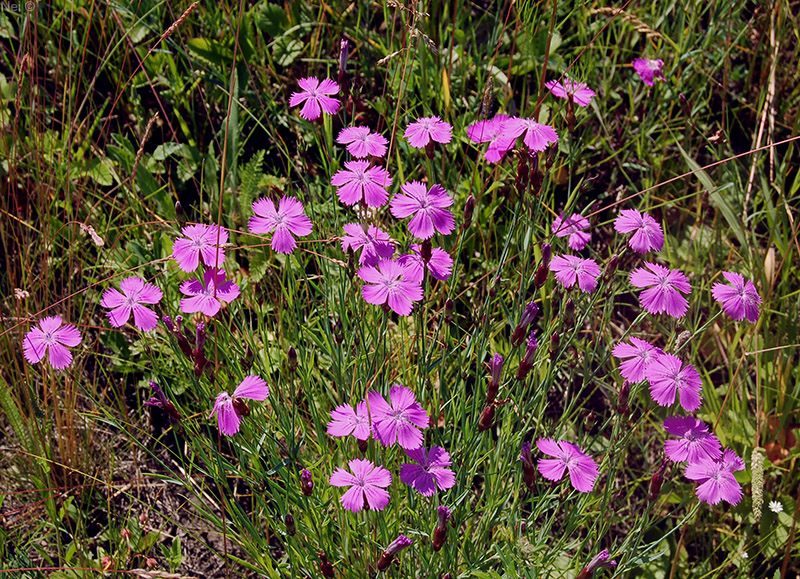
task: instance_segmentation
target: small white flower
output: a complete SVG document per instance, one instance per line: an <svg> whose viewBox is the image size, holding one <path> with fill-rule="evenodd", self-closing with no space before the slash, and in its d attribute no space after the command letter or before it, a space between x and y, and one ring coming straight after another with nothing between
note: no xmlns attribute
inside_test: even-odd
<svg viewBox="0 0 800 579"><path fill-rule="evenodd" d="M750 557L746 551L743 551L741 555L742 558L747 559Z"/></svg>
<svg viewBox="0 0 800 579"><path fill-rule="evenodd" d="M768 505L768 508L774 513L779 513L783 511L783 506L781 502L779 501L770 501Z"/></svg>

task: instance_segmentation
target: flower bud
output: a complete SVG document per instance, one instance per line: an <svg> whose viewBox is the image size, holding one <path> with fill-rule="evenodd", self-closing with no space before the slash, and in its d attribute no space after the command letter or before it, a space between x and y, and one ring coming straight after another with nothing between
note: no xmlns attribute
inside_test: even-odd
<svg viewBox="0 0 800 579"><path fill-rule="evenodd" d="M613 254L609 260L607 264L602 278L606 281L610 281L617 269L619 260L619 256L617 254Z"/></svg>
<svg viewBox="0 0 800 579"><path fill-rule="evenodd" d="M176 201L174 209L175 209L176 220L177 220L179 226L182 227L186 224L187 219L185 211L180 201Z"/></svg>
<svg viewBox="0 0 800 579"><path fill-rule="evenodd" d="M491 428L494 420L495 412L495 407L493 404L484 408L480 416L478 426L479 431L483 431L487 430Z"/></svg>
<svg viewBox="0 0 800 579"><path fill-rule="evenodd" d="M512 345L517 346L521 345L525 338L529 326L534 320L539 311L538 305L534 302L530 302L525 307L518 324L515 328L512 334L511 341Z"/></svg>
<svg viewBox="0 0 800 579"><path fill-rule="evenodd" d="M296 525L292 514L293 513L289 512L284 516L284 520L287 534L290 536L294 536L296 533Z"/></svg>
<svg viewBox="0 0 800 579"><path fill-rule="evenodd" d="M518 368L516 379L519 381L524 381L532 368L535 360L535 355L538 348L538 342L535 336L535 330L530 333L525 352Z"/></svg>
<svg viewBox="0 0 800 579"><path fill-rule="evenodd" d="M385 571L392 563L395 555L411 545L413 541L405 535L399 535L383 552L377 564L378 571Z"/></svg>
<svg viewBox="0 0 800 579"><path fill-rule="evenodd" d="M249 372L252 367L254 360L254 354L248 343L246 348L244 356L241 362L242 367L245 373Z"/></svg>
<svg viewBox="0 0 800 579"><path fill-rule="evenodd" d="M452 323L453 319L454 303L451 298L447 298L444 305L444 323L448 324Z"/></svg>
<svg viewBox="0 0 800 579"><path fill-rule="evenodd" d="M523 481L529 491L533 491L536 470L531 450L531 443L526 441L522 444L521 451L519 458L522 463L523 471Z"/></svg>
<svg viewBox="0 0 800 579"><path fill-rule="evenodd" d="M577 575L576 579L590 579L596 570L603 567L608 567L612 568L616 567L617 563L616 561L608 561L609 557L609 554L607 550L603 550L594 557L587 566L583 568L581 572Z"/></svg>
<svg viewBox="0 0 800 579"><path fill-rule="evenodd" d="M529 156L527 152L519 152L518 158L517 173L515 181L515 186L518 194L523 195L528 187L529 181L529 169L528 160Z"/></svg>
<svg viewBox="0 0 800 579"><path fill-rule="evenodd" d="M630 385L627 380L622 383L618 397L617 406L617 411L620 415L625 416L630 412L629 405L629 401Z"/></svg>
<svg viewBox="0 0 800 579"><path fill-rule="evenodd" d="M663 482L666 469L668 465L668 461L664 459L658 469L653 475L649 483L648 500L652 502L659 496Z"/></svg>
<svg viewBox="0 0 800 579"><path fill-rule="evenodd" d="M306 496L311 496L313 490L314 484L312 478L312 473L306 469L302 469L300 477L301 485L301 489L302 493Z"/></svg>
<svg viewBox="0 0 800 579"><path fill-rule="evenodd" d="M339 73L342 74L346 72L350 49L349 42L346 38L342 38L340 42L339 65Z"/></svg>
<svg viewBox="0 0 800 579"><path fill-rule="evenodd" d="M155 394L143 404L160 408L168 414L171 423L177 423L180 419L180 415L175 407L167 398L158 385L155 382L151 381L149 383Z"/></svg>
<svg viewBox="0 0 800 579"><path fill-rule="evenodd" d="M475 198L470 194L465 202L463 215L461 227L462 230L466 230L471 224L473 216L475 205Z"/></svg>
<svg viewBox="0 0 800 579"><path fill-rule="evenodd" d="M425 239L422 243L420 247L420 256L425 264L429 262L432 256L432 244L430 239Z"/></svg>
<svg viewBox="0 0 800 579"><path fill-rule="evenodd" d="M574 313L575 309L574 300L570 297L564 302L563 311L563 325L566 327L571 327L574 321Z"/></svg>
<svg viewBox="0 0 800 579"><path fill-rule="evenodd" d="M322 575L327 579L331 579L335 577L335 573L334 569L332 565L328 560L326 554L323 552L319 552L318 555L320 559L319 567Z"/></svg>
<svg viewBox="0 0 800 579"><path fill-rule="evenodd" d="M434 141L432 140L426 144L425 149L428 159L433 160L434 158Z"/></svg>
<svg viewBox="0 0 800 579"><path fill-rule="evenodd" d="M552 255L552 248L550 243L543 243L541 251L542 251L542 259L541 263L545 268L549 267L549 263Z"/></svg>
<svg viewBox="0 0 800 579"><path fill-rule="evenodd" d="M560 344L560 337L559 333L555 332L551 337L550 342L550 355L552 361L555 357L558 352Z"/></svg>
<svg viewBox="0 0 800 579"><path fill-rule="evenodd" d="M680 92L678 96L682 110L686 116L690 118L692 117L690 106L686 97Z"/></svg>
<svg viewBox="0 0 800 579"><path fill-rule="evenodd" d="M287 363L289 372L292 373L296 372L298 365L298 359L297 354L293 346L290 346L287 353Z"/></svg>
<svg viewBox="0 0 800 579"><path fill-rule="evenodd" d="M439 506L437 511L438 519L438 524L434 531L432 544L434 551L439 551L446 541L447 537L447 523L451 516L451 512L450 509L444 506Z"/></svg>
<svg viewBox="0 0 800 579"><path fill-rule="evenodd" d="M549 270L544 264L540 264L537 269L534 276L534 285L537 289L542 287L545 284Z"/></svg>
<svg viewBox="0 0 800 579"><path fill-rule="evenodd" d="M487 404L492 404L496 398L499 388L504 361L503 357L499 354L495 354L490 364L491 374L491 378L489 386L487 390L486 401Z"/></svg>
<svg viewBox="0 0 800 579"><path fill-rule="evenodd" d="M205 323L203 322L199 322L196 327L195 344L195 348L192 353L192 356L194 364L194 370L195 376L200 377L207 362L204 350L204 346L206 338Z"/></svg>

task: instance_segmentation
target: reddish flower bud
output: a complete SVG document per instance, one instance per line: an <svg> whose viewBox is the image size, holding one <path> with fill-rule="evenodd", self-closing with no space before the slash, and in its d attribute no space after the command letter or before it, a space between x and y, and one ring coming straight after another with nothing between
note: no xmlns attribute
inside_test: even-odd
<svg viewBox="0 0 800 579"><path fill-rule="evenodd" d="M652 477L649 484L648 500L652 502L659 496L663 482L666 469L668 465L668 461L664 459L659 467Z"/></svg>
<svg viewBox="0 0 800 579"><path fill-rule="evenodd" d="M314 485L311 472L305 469L303 469L300 476L301 484L301 489L302 493L306 496L311 496L313 489Z"/></svg>
<svg viewBox="0 0 800 579"><path fill-rule="evenodd" d="M478 427L479 431L484 431L489 429L492 425L494 420L495 412L495 407L493 404L484 408L480 416Z"/></svg>
<svg viewBox="0 0 800 579"><path fill-rule="evenodd" d="M438 517L438 524L434 531L432 544L434 551L439 551L446 541L447 537L447 523L451 516L451 512L450 509L444 506L440 506L437 511Z"/></svg>
<svg viewBox="0 0 800 579"><path fill-rule="evenodd" d="M447 298L444 305L444 320L446 324L452 323L453 319L454 303L451 298Z"/></svg>
<svg viewBox="0 0 800 579"><path fill-rule="evenodd" d="M290 536L294 536L296 533L296 525L292 514L289 512L284 516L284 520L287 534Z"/></svg>
<svg viewBox="0 0 800 579"><path fill-rule="evenodd" d="M475 198L470 194L465 202L463 215L461 227L463 231L468 228L471 224L473 216L475 204Z"/></svg>
<svg viewBox="0 0 800 579"><path fill-rule="evenodd" d="M618 397L617 408L618 413L624 416L628 414L630 410L629 407L629 400L630 386L627 380L622 383Z"/></svg>
<svg viewBox="0 0 800 579"><path fill-rule="evenodd" d="M320 559L319 567L321 573L325 578L330 579L335 577L335 573L334 569L332 565L328 560L326 554L323 552L319 552L318 555Z"/></svg>
<svg viewBox="0 0 800 579"><path fill-rule="evenodd" d="M523 471L523 481L529 491L532 491L534 487L535 475L536 471L534 461L531 450L531 443L526 441L522 444L521 451L519 458L522 463Z"/></svg>
<svg viewBox="0 0 800 579"><path fill-rule="evenodd" d="M298 359L297 354L293 346L290 346L287 353L287 363L289 372L292 373L296 372L298 365Z"/></svg>
<svg viewBox="0 0 800 579"><path fill-rule="evenodd" d="M617 565L616 561L608 561L609 557L609 554L607 550L603 550L594 557L587 566L583 568L576 578L577 579L590 579L596 570L602 567L608 567L613 568Z"/></svg>
<svg viewBox="0 0 800 579"><path fill-rule="evenodd" d="M403 535L401 535L385 549L377 563L377 567L378 571L384 571L392 564L395 555L412 544L413 544L413 540Z"/></svg>

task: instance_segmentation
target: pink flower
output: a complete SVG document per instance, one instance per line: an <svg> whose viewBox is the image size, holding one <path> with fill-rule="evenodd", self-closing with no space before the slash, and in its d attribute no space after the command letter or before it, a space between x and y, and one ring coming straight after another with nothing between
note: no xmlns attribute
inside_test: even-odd
<svg viewBox="0 0 800 579"><path fill-rule="evenodd" d="M689 463L685 470L685 476L699 484L696 489L696 493L699 499L711 505L716 505L722 500L734 505L738 504L742 497L741 486L732 473L745 469L744 461L730 449L725 449L721 460L716 460L705 458L701 459L694 463Z"/></svg>
<svg viewBox="0 0 800 579"><path fill-rule="evenodd" d="M346 144L348 152L356 158L365 158L370 156L379 157L384 157L386 153L387 149L388 140L380 134L372 133L369 127L360 126L356 127L348 127L341 130L337 138L338 144Z"/></svg>
<svg viewBox="0 0 800 579"><path fill-rule="evenodd" d="M338 406L331 412L331 420L327 426L327 433L332 436L341 437L352 435L359 440L367 440L370 435L370 423L369 414L366 401L362 401L357 404L355 412L351 406L346 404Z"/></svg>
<svg viewBox="0 0 800 579"><path fill-rule="evenodd" d="M688 308L688 301L680 293L691 294L691 287L685 275L678 270L671 270L659 264L644 262L647 269L640 267L630 273L630 283L634 286L640 288L648 288L640 293L640 305L651 314L658 314L665 312L671 316L679 318L684 316Z"/></svg>
<svg viewBox="0 0 800 579"><path fill-rule="evenodd" d="M340 170L331 179L332 185L338 187L337 194L341 202L350 206L362 201L371 207L381 207L388 198L387 188L392 185L392 179L387 171L380 167L372 167L368 161L350 161L344 163L346 170Z"/></svg>
<svg viewBox="0 0 800 579"><path fill-rule="evenodd" d="M419 464L407 463L402 464L400 468L400 478L402 482L412 487L424 496L432 496L438 489L444 491L451 488L455 485L455 476L450 467L452 463L449 455L442 447L432 446L429 452L421 445L418 449L406 450L407 457Z"/></svg>
<svg viewBox="0 0 800 579"><path fill-rule="evenodd" d="M360 278L368 283L362 287L362 297L369 303L376 305L382 305L387 304L394 312L404 316L410 315L413 308L412 302L422 300L423 292L419 281L411 279L408 266L404 266L396 261L384 259L379 262L377 267L363 266L357 272Z"/></svg>
<svg viewBox="0 0 800 579"><path fill-rule="evenodd" d="M312 231L312 222L304 213L304 207L302 203L293 197L284 196L279 202L277 212L274 204L271 200L264 198L259 199L252 204L252 208L255 215L251 217L248 223L249 230L254 233L265 234L274 230L271 246L274 251L290 255L296 246L295 236L302 237L309 235Z"/></svg>
<svg viewBox="0 0 800 579"><path fill-rule="evenodd" d="M549 456L557 457L553 459L540 459L538 463L538 469L541 475L550 481L559 481L563 476L566 469L569 473L571 484L577 490L581 492L591 492L599 475L598 466L592 458L581 451L578 446L563 440L557 443L553 440L548 438L540 438L536 444L540 451Z"/></svg>
<svg viewBox="0 0 800 579"><path fill-rule="evenodd" d="M141 304L157 304L163 297L162 291L156 286L145 282L141 278L135 276L124 279L120 283L121 292L111 287L105 291L101 299L101 305L106 308L114 308L106 314L112 327L122 327L129 319L133 312L135 326L143 331L149 331L156 328L158 321L158 317L153 311Z"/></svg>
<svg viewBox="0 0 800 579"><path fill-rule="evenodd" d="M289 104L292 108L305 102L300 112L300 116L307 120L314 120L320 117L321 112L331 115L336 113L339 109L340 101L327 95L336 95L339 91L339 86L336 82L329 79L324 79L321 83L315 76L299 79L298 83L302 90L291 95Z"/></svg>
<svg viewBox="0 0 800 579"><path fill-rule="evenodd" d="M545 85L555 97L560 98L570 99L575 103L582 107L586 107L596 94L593 90L589 89L587 84L574 81L565 76L563 82L560 82L555 80L545 83Z"/></svg>
<svg viewBox="0 0 800 579"><path fill-rule="evenodd" d="M424 270L427 268L433 278L442 281L448 280L452 272L453 260L449 254L444 250L440 248L432 248L431 258L426 264L420 254L421 249L419 244L412 244L410 247L412 253L403 255L398 258L398 263L407 267L406 279L422 283L424 276Z"/></svg>
<svg viewBox="0 0 800 579"><path fill-rule="evenodd" d="M629 337L630 343L619 343L612 350L612 355L621 359L625 359L620 365L620 373L629 383L638 383L642 381L646 378L646 371L649 366L663 351L649 343L636 337Z"/></svg>
<svg viewBox="0 0 800 579"><path fill-rule="evenodd" d="M506 122L504 129L508 137L515 139L525 133L523 141L530 150L534 152L540 152L545 150L550 143L554 143L558 141L558 135L556 131L548 125L538 123L533 119L524 119L513 117Z"/></svg>
<svg viewBox="0 0 800 579"><path fill-rule="evenodd" d="M552 231L558 237L564 237L569 236L568 244L571 249L575 251L582 251L591 238L591 233L582 231L591 227L587 218L575 213L564 219L563 214L555 219L552 225Z"/></svg>
<svg viewBox="0 0 800 579"><path fill-rule="evenodd" d="M429 239L437 232L447 235L452 232L455 226L455 221L450 211L443 209L453 204L453 200L441 185L433 184L429 191L423 183L416 181L404 183L401 187L404 194L395 196L390 203L391 212L393 216L400 219L413 215L408 227L412 235L421 239Z"/></svg>
<svg viewBox="0 0 800 579"><path fill-rule="evenodd" d="M650 251L654 251L658 252L662 249L664 240L664 234L660 224L648 214L631 209L621 210L614 224L616 231L620 233L634 233L628 242L629 246L635 251L642 254Z"/></svg>
<svg viewBox="0 0 800 579"><path fill-rule="evenodd" d="M733 285L729 286L721 283L715 283L712 289L712 295L716 301L720 303L724 312L734 320L740 321L746 318L749 322L754 323L758 320L760 313L759 305L762 301L752 281L746 281L740 274L732 272L721 272L726 280Z"/></svg>
<svg viewBox="0 0 800 579"><path fill-rule="evenodd" d="M404 136L412 147L419 148L425 148L431 140L437 142L445 144L450 142L452 138L452 129L451 125L443 121L437 116L419 118L408 126L405 131Z"/></svg>
<svg viewBox="0 0 800 579"><path fill-rule="evenodd" d="M650 390L653 400L661 406L671 406L675 401L675 397L677 392L682 407L689 412L693 412L700 408L702 383L701 377L693 365L689 364L683 365L680 359L671 354L660 354L646 369L646 377L650 384Z"/></svg>
<svg viewBox="0 0 800 579"><path fill-rule="evenodd" d="M217 415L219 431L228 436L234 436L239 430L242 418L249 415L249 410L244 402L243 398L259 401L265 400L269 394L269 388L264 380L257 376L249 375L237 386L232 396L225 392L220 393L217 397L211 414L209 415L209 419Z"/></svg>
<svg viewBox="0 0 800 579"><path fill-rule="evenodd" d="M718 439L714 434L710 433L707 425L699 419L689 416L684 417L674 416L665 419L663 425L667 432L681 438L677 440L666 440L665 445L666 457L675 462L684 462L695 463L703 459L719 459L722 455L722 448Z"/></svg>
<svg viewBox="0 0 800 579"><path fill-rule="evenodd" d="M181 238L174 240L172 257L178 262L179 269L185 272L192 272L198 268L200 256L207 267L217 267L222 265L226 257L222 247L228 240L228 232L223 228L216 225L207 225L197 224L185 226L181 231L188 239Z"/></svg>
<svg viewBox="0 0 800 579"><path fill-rule="evenodd" d="M240 291L238 286L234 283L226 280L226 275L223 269L211 269L205 270L203 283L196 279L185 280L179 288L182 294L190 297L182 299L180 304L181 310L186 313L201 312L210 317L214 316L220 311L222 301L229 303L239 296Z"/></svg>
<svg viewBox="0 0 800 579"><path fill-rule="evenodd" d="M390 493L384 489L390 485L392 477L388 470L364 459L353 459L348 462L352 473L338 467L331 476L329 481L332 486L342 487L347 486L351 487L339 498L343 507L353 512L362 511L365 501L371 510L384 510L390 499Z"/></svg>
<svg viewBox="0 0 800 579"><path fill-rule="evenodd" d="M369 407L372 414L372 426L375 437L385 446L390 446L397 442L403 449L410 450L418 448L422 445L423 437L421 430L429 426L429 417L423 408L418 404L412 391L404 386L397 384L390 389L390 396L391 406L377 391L370 391L368 395Z"/></svg>
<svg viewBox="0 0 800 579"><path fill-rule="evenodd" d="M31 329L25 336L23 343L23 355L30 364L36 364L42 360L47 352L49 352L49 363L53 369L63 369L68 367L72 360L72 355L66 347L77 347L81 341L80 331L73 325L62 325L62 320L60 316L44 317L38 322L38 326Z"/></svg>
<svg viewBox="0 0 800 579"><path fill-rule="evenodd" d="M361 254L358 262L363 265L374 266L378 264L381 259L391 259L394 254L394 243L388 234L375 226L369 226L366 232L361 224L355 223L344 224L345 235L341 239L342 249L345 253L349 250L356 252L361 248Z"/></svg>
<svg viewBox="0 0 800 579"><path fill-rule="evenodd" d="M582 292L591 292L597 287L597 278L601 275L601 270L595 261L591 259L584 259L576 256L568 255L554 257L549 264L549 270L555 272L555 279L566 288L570 288L577 282Z"/></svg>
<svg viewBox="0 0 800 579"><path fill-rule="evenodd" d="M490 143L484 155L485 159L490 162L495 163L499 161L509 149L513 147L516 140L516 136L508 136L507 129L509 117L503 114L499 114L488 120L484 120L474 123L468 127L467 132L468 137L475 143Z"/></svg>
<svg viewBox="0 0 800 579"><path fill-rule="evenodd" d="M654 60L641 58L636 58L632 63L635 71L644 83L649 86L654 86L654 78L659 78L662 80L666 80L663 74L662 69L664 64L662 59L658 59Z"/></svg>

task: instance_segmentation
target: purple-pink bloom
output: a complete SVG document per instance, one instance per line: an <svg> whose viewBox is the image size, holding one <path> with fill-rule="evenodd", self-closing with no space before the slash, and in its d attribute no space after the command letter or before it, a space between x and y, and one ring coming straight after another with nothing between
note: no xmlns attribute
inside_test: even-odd
<svg viewBox="0 0 800 579"><path fill-rule="evenodd" d="M608 550L604 549L592 558L588 565L582 569L580 573L577 575L576 579L591 579L595 571L601 568L605 567L614 569L618 563L614 560L609 561L610 556Z"/></svg>
<svg viewBox="0 0 800 579"><path fill-rule="evenodd" d="M484 158L489 162L496 163L504 156L507 151L513 147L516 140L516 136L509 136L507 133L507 122L511 118L503 114L497 114L492 119L479 121L470 125L467 129L467 135L475 143L484 143L488 142L489 146L484 154Z"/></svg>
<svg viewBox="0 0 800 579"><path fill-rule="evenodd" d="M654 251L658 252L662 249L664 241L664 234L661 225L652 217L646 213L642 213L633 209L626 209L621 211L614 224L615 230L620 233L634 233L628 241L628 245L635 251L642 254L650 251Z"/></svg>
<svg viewBox="0 0 800 579"><path fill-rule="evenodd" d="M691 286L684 274L677 270L672 270L655 263L645 262L646 269L641 266L630 273L630 283L634 286L640 288L648 288L641 292L640 297L641 306L652 314L659 314L665 312L671 316L679 318L684 316L688 308L688 301L681 293L687 294L691 293Z"/></svg>
<svg viewBox="0 0 800 579"><path fill-rule="evenodd" d="M565 469L569 472L571 484L577 490L581 492L591 492L599 475L598 466L592 458L581 451L578 446L563 440L556 443L553 439L541 438L536 443L540 451L549 456L557 457L552 459L540 459L538 463L538 469L541 475L550 481L558 481L563 477Z"/></svg>
<svg viewBox="0 0 800 579"><path fill-rule="evenodd" d="M419 244L411 244L410 249L412 253L400 256L397 261L402 265L406 266L407 270L406 278L410 280L417 281L421 283L424 277L424 269L427 268L433 278L442 281L448 280L452 272L453 260L447 251L437 247L432 248L430 259L426 264L421 255L421 248Z"/></svg>
<svg viewBox="0 0 800 579"><path fill-rule="evenodd" d="M552 232L558 237L564 237L569 236L568 244L571 249L575 251L582 251L591 238L591 233L583 230L587 230L590 226L588 219L576 213L564 219L563 213L553 221L552 228Z"/></svg>
<svg viewBox="0 0 800 579"><path fill-rule="evenodd" d="M413 307L413 302L421 300L423 296L423 292L420 282L411 278L413 274L409 272L409 267L388 259L382 259L376 267L370 266L362 266L357 273L366 283L362 288L362 297L369 303L376 305L382 305L387 304L392 310L400 315L406 316L411 314Z"/></svg>
<svg viewBox="0 0 800 579"><path fill-rule="evenodd" d="M349 466L352 473L338 467L331 476L329 481L332 486L343 487L347 486L351 487L339 498L343 507L353 512L360 512L364 507L365 502L371 510L384 510L390 499L390 493L384 489L390 485L392 478L390 472L383 467L374 465L371 461L364 459L354 459L349 461Z"/></svg>
<svg viewBox="0 0 800 579"><path fill-rule="evenodd" d="M622 342L616 345L612 350L612 355L617 358L625 360L620 363L620 374L628 381L632 383L638 383L642 381L646 378L646 371L648 367L663 351L648 342L635 337L629 337L629 343Z"/></svg>
<svg viewBox="0 0 800 579"><path fill-rule="evenodd" d="M186 313L201 312L210 317L216 316L221 307L221 302L229 303L239 296L240 291L238 285L231 281L226 281L225 270L212 268L205 271L203 283L196 279L185 280L180 287L180 292L189 297L182 299L180 304L181 310Z"/></svg>
<svg viewBox="0 0 800 579"><path fill-rule="evenodd" d="M298 81L301 91L295 92L291 95L289 104L292 108L305 102L300 112L300 116L308 120L314 120L320 117L321 112L331 115L336 113L339 110L340 104L339 100L330 96L339 93L339 85L334 81L329 79L325 79L320 82L316 77L306 77Z"/></svg>
<svg viewBox="0 0 800 579"><path fill-rule="evenodd" d="M431 140L437 142L445 144L450 142L452 138L452 126L448 123L442 120L437 116L420 118L408 125L405 131L404 136L412 147L419 148L425 148Z"/></svg>
<svg viewBox="0 0 800 579"><path fill-rule="evenodd" d="M752 323L757 322L760 314L759 305L762 301L752 281L746 280L740 274L732 272L721 272L731 286L716 282L712 288L712 295L716 301L720 303L724 312L733 319L737 321L745 319Z"/></svg>
<svg viewBox="0 0 800 579"><path fill-rule="evenodd" d="M596 94L593 90L589 89L587 84L574 81L565 76L563 82L555 80L550 81L544 84L556 98L561 98L570 99L575 103L582 107L586 107Z"/></svg>
<svg viewBox="0 0 800 579"><path fill-rule="evenodd" d="M663 74L662 69L664 64L662 59L653 59L635 58L632 64L635 71L644 83L649 86L654 86L654 78L659 78L662 80L666 80Z"/></svg>
<svg viewBox="0 0 800 579"><path fill-rule="evenodd" d="M416 181L411 181L402 185L401 189L404 194L397 195L391 200L390 207L392 215L399 219L414 215L409 223L408 228L412 235L421 239L429 239L437 232L447 235L455 229L455 221L453 215L445 208L453 205L453 199L441 185L433 184L429 191L423 183Z"/></svg>
<svg viewBox="0 0 800 579"><path fill-rule="evenodd" d="M406 451L407 457L419 464L407 463L402 464L400 468L400 478L402 482L412 487L424 496L431 496L435 493L437 488L443 491L450 489L455 485L455 476L450 467L452 463L449 455L442 447L432 446L428 452L423 446L416 449Z"/></svg>
<svg viewBox="0 0 800 579"><path fill-rule="evenodd" d="M252 205L254 216L249 219L248 226L252 233L266 234L274 230L271 246L274 251L286 254L290 254L296 246L295 236L302 237L309 235L312 231L312 222L304 213L304 207L302 203L293 197L284 196L279 202L277 212L273 201L263 198L256 200Z"/></svg>
<svg viewBox="0 0 800 579"><path fill-rule="evenodd" d="M367 440L370 436L371 429L368 409L366 401L362 401L357 404L355 411L349 404L344 404L336 407L331 413L331 420L327 426L327 433L332 436L341 437L352 435L359 440Z"/></svg>
<svg viewBox="0 0 800 579"><path fill-rule="evenodd" d="M667 432L680 438L676 440L666 440L665 445L666 457L675 462L684 462L695 463L702 459L719 459L722 455L721 443L704 422L692 416L674 416L665 418L663 425Z"/></svg>
<svg viewBox="0 0 800 579"><path fill-rule="evenodd" d="M393 241L389 235L377 227L370 224L366 232L360 223L349 223L344 225L345 234L341 239L342 249L345 253L349 250L356 252L361 249L359 260L360 265L374 266L378 264L381 259L391 259L395 250Z"/></svg>
<svg viewBox="0 0 800 579"><path fill-rule="evenodd" d="M591 259L585 259L575 256L567 255L553 257L549 265L549 270L555 272L555 279L566 288L570 288L577 282L581 291L587 292L591 292L597 287L597 278L601 275L601 270L595 261Z"/></svg>
<svg viewBox="0 0 800 579"><path fill-rule="evenodd" d="M699 499L711 505L717 505L722 499L733 505L738 504L742 497L741 486L736 479L733 473L745 468L744 461L730 449L725 449L721 459L717 460L706 458L700 459L696 462L688 464L685 470L685 476L699 484L696 489L696 493Z"/></svg>
<svg viewBox="0 0 800 579"><path fill-rule="evenodd" d="M337 194L341 202L350 206L362 201L370 207L379 207L385 204L388 197L387 188L392 185L392 179L387 171L381 167L374 167L367 161L356 160L344 163L345 169L339 171L332 177L331 182L337 189Z"/></svg>
<svg viewBox="0 0 800 579"><path fill-rule="evenodd" d="M348 152L356 158L365 158L370 156L379 157L384 157L386 153L387 149L388 140L380 134L373 133L369 127L361 126L355 127L347 127L342 129L337 138L338 144L346 144Z"/></svg>
<svg viewBox="0 0 800 579"><path fill-rule="evenodd" d="M671 354L659 354L646 368L646 376L649 383L651 396L656 403L661 406L671 406L675 401L676 394L678 394L681 406L688 412L693 412L699 409L702 401L701 397L702 383L701 377L693 365L689 364L684 365L679 358Z"/></svg>
<svg viewBox="0 0 800 579"><path fill-rule="evenodd" d="M57 315L40 319L38 326L31 329L25 336L23 343L23 355L30 364L36 364L44 358L45 354L49 352L49 363L53 369L63 369L68 367L72 360L72 354L66 347L77 347L81 341L81 336L79 331L75 326L67 324L62 326L62 318Z"/></svg>
<svg viewBox="0 0 800 579"><path fill-rule="evenodd" d="M129 319L132 312L135 326L143 331L149 331L155 329L158 322L158 317L153 311L141 304L157 304L163 297L162 291L153 284L147 283L139 277L133 276L120 281L121 292L113 288L106 289L101 299L101 306L112 309L106 315L113 327L122 327Z"/></svg>
<svg viewBox="0 0 800 579"><path fill-rule="evenodd" d="M173 257L178 263L179 268L185 272L193 272L198 268L200 256L207 267L217 267L222 265L225 259L225 254L222 247L228 240L228 233L225 228L215 225L208 225L197 224L185 226L181 232L189 239L181 238L176 239L173 245Z"/></svg>
<svg viewBox="0 0 800 579"><path fill-rule="evenodd" d="M558 135L556 131L548 125L538 123L533 119L524 119L513 117L506 122L504 129L507 136L514 140L524 133L525 135L523 141L530 150L534 152L540 152L545 150L550 143L554 143L558 141Z"/></svg>
<svg viewBox="0 0 800 579"><path fill-rule="evenodd" d="M264 401L269 396L269 388L264 380L257 376L249 375L240 383L231 396L226 391L219 394L216 399L212 412L209 416L210 420L216 413L220 432L228 436L233 436L238 432L242 418L247 416L249 412L244 402L239 399L245 398L258 401Z"/></svg>
<svg viewBox="0 0 800 579"><path fill-rule="evenodd" d="M407 450L417 449L422 445L423 437L421 430L429 426L429 418L426 412L417 402L413 392L407 387L397 384L390 388L390 404L376 391L369 391L368 396L369 408L372 415L372 427L375 437L385 446L391 446L396 442L403 448Z"/></svg>

